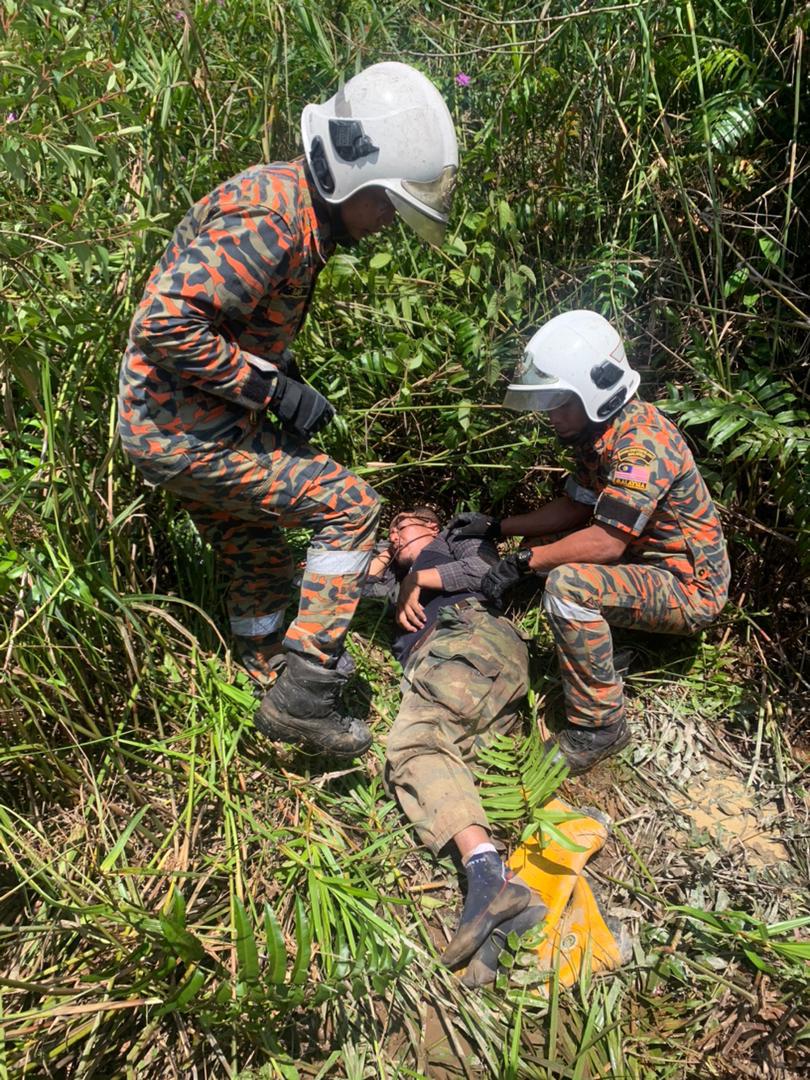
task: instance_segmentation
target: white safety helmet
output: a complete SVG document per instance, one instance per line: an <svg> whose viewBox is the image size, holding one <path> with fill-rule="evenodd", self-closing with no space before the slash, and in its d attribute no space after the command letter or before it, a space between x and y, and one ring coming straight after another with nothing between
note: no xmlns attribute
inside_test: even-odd
<svg viewBox="0 0 810 1080"><path fill-rule="evenodd" d="M550 411L564 404L574 395L579 398L589 419L597 424L607 420L637 391L641 376L629 366L621 338L611 324L595 311L576 310L554 317L537 331L530 340L504 400L504 406L521 411Z"/></svg>
<svg viewBox="0 0 810 1080"><path fill-rule="evenodd" d="M320 195L329 204L339 204L358 191L368 187L383 187L398 213L424 240L441 245L449 215L458 166L458 148L451 115L439 91L426 76L408 65L396 61L374 64L349 80L333 97L323 104L308 104L302 112L301 125L305 154Z"/></svg>

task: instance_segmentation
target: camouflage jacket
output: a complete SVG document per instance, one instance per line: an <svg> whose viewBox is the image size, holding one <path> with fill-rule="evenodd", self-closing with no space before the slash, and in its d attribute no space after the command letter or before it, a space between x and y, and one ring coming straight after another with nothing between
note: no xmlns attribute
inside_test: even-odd
<svg viewBox="0 0 810 1080"><path fill-rule="evenodd" d="M315 212L302 161L255 166L228 180L195 204L179 223L164 254L152 272L133 320L119 382L119 430L125 451L139 464L146 462L158 479L165 479L184 468L195 451L211 441L237 442L272 398L276 370L286 370L288 348L304 321L317 276L334 249L328 218Z"/></svg>
<svg viewBox="0 0 810 1080"><path fill-rule="evenodd" d="M722 603L727 595L730 571L725 541L716 509L682 434L655 406L633 398L610 421L593 442L575 450L576 468L566 481L566 493L573 500L594 506L593 519L629 534L631 538L623 561L645 563L669 570L685 585L694 588L698 594Z"/></svg>

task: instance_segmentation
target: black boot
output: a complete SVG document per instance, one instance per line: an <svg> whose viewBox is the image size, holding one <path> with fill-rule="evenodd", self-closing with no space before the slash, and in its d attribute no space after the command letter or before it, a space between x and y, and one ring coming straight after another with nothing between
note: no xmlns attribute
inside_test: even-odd
<svg viewBox="0 0 810 1080"><path fill-rule="evenodd" d="M597 728L587 728L570 724L545 742L544 749L547 754L555 749L564 758L570 769L570 775L575 776L582 774L604 759L615 754L629 744L631 737L630 732L623 718L616 723Z"/></svg>
<svg viewBox="0 0 810 1080"><path fill-rule="evenodd" d="M308 745L317 750L338 756L353 757L367 751L372 741L369 730L363 721L346 714L341 701L341 692L348 678L344 672L324 667L295 652L288 652L286 656L286 666L264 697L254 719L256 727L270 739Z"/></svg>

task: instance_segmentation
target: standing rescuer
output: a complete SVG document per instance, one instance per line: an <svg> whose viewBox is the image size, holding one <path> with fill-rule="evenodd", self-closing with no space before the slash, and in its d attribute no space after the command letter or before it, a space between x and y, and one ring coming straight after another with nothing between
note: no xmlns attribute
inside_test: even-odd
<svg viewBox="0 0 810 1080"><path fill-rule="evenodd" d="M494 600L527 574L547 574L543 603L556 643L566 703L566 725L546 746L563 754L575 776L627 745L630 738L625 719L622 682L614 670L610 625L679 635L694 633L714 621L726 603L730 571L725 542L715 507L682 434L657 408L636 398L639 376L628 364L621 338L607 320L592 311L572 311L549 320L531 339L503 404L513 409L546 413L560 441L571 448L576 464L561 496L534 512L498 520L478 513L459 516L447 527L451 537L526 538L521 550L502 559L482 581L481 592Z"/></svg>
<svg viewBox="0 0 810 1080"><path fill-rule="evenodd" d="M318 275L338 243L354 243L390 224L397 213L424 239L439 244L448 218L459 158L453 124L441 95L426 77L406 64L381 62L353 77L327 103L306 105L301 120L305 159L255 166L220 185L188 210L152 273L133 321L120 376L119 427L123 448L147 481L179 497L204 539L212 544L229 578L228 607L232 632L245 668L265 686L280 672L262 701L255 723L265 734L345 756L363 752L372 740L364 723L347 715L340 699L347 665L341 662L344 639L358 601L374 543L380 501L373 489L308 443L334 416L333 406L302 377L288 349L304 321ZM283 530L302 527L313 530L296 617L281 640L293 569Z"/></svg>

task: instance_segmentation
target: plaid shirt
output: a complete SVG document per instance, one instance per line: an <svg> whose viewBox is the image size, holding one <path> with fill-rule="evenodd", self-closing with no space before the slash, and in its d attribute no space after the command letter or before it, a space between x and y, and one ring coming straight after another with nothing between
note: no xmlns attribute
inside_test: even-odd
<svg viewBox="0 0 810 1080"><path fill-rule="evenodd" d="M468 593L477 591L485 574L499 559L497 550L492 541L481 538L461 538L453 541L444 529L419 553L432 563L440 558L449 556L448 560L436 565L442 584L442 592L448 595L449 600L454 593ZM401 581L411 569L397 569L391 560L380 576L367 578L364 588L364 596L386 598L396 605ZM377 554L386 555L388 550L388 543L382 540L377 547Z"/></svg>

